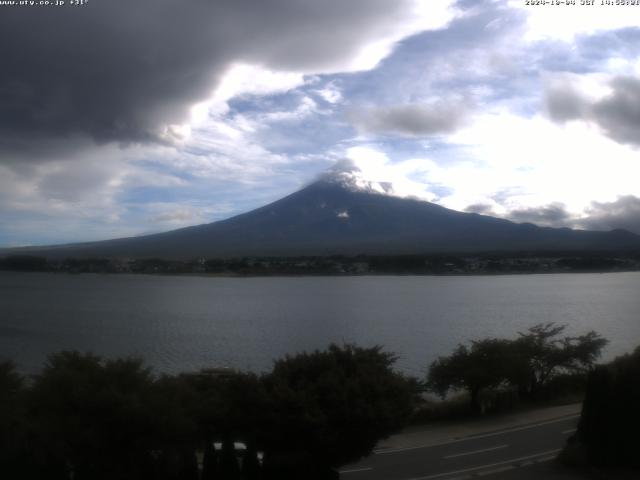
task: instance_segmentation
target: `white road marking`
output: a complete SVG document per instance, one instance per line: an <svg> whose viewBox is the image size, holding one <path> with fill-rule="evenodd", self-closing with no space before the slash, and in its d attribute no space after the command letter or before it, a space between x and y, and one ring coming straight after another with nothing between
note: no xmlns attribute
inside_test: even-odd
<svg viewBox="0 0 640 480"><path fill-rule="evenodd" d="M575 428L571 429L570 429L562 431L561 434L566 435L566 434L570 434L575 432L578 430Z"/></svg>
<svg viewBox="0 0 640 480"><path fill-rule="evenodd" d="M470 455L487 452L496 450L506 448L509 446L507 445L501 445L499 446L491 447L483 449L467 452L461 453L445 456L442 458L447 459L448 459L460 457Z"/></svg>
<svg viewBox="0 0 640 480"><path fill-rule="evenodd" d="M370 471L374 469L370 467L364 467L362 468L353 469L341 470L339 472L340 474L357 473L357 472Z"/></svg>
<svg viewBox="0 0 640 480"><path fill-rule="evenodd" d="M510 464L513 464L534 458L547 456L552 454L556 454L562 450L560 448L526 456L494 463L469 468L465 469L447 472L426 476L412 478L411 480L428 480L465 473L486 469L491 469L494 467L498 467ZM555 457L549 457L550 460Z"/></svg>
<svg viewBox="0 0 640 480"><path fill-rule="evenodd" d="M571 419L581 417L577 414L557 419L524 426L520 427L516 427L486 434L476 435L451 440L440 443L430 444L426 444L415 446L378 450L374 450L373 453L377 455L408 451L456 443L495 436L501 435L533 428L550 424L563 422Z"/></svg>

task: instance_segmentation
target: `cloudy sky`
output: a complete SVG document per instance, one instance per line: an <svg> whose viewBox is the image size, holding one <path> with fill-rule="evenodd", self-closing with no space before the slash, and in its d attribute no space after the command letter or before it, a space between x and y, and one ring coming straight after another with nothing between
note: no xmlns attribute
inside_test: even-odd
<svg viewBox="0 0 640 480"><path fill-rule="evenodd" d="M452 208L545 225L598 229L627 228L640 234L640 27L640 6L590 5L528 7L523 0L183 0L91 0L84 6L0 6L0 247L102 239L143 234L218 220L265 204L304 186L337 161L351 158L371 181L393 181L397 194L422 198Z"/></svg>

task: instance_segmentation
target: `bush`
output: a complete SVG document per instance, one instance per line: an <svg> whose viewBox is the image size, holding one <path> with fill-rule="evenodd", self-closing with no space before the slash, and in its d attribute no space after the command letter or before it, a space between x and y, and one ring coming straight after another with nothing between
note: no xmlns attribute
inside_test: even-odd
<svg viewBox="0 0 640 480"><path fill-rule="evenodd" d="M282 459L284 453L290 453L296 457L298 463L303 462L313 466L313 470L322 471L355 461L369 454L379 440L396 432L404 426L412 412L416 393L416 383L391 370L396 357L377 347L366 349L348 345L341 347L332 344L328 350L302 354L277 361L271 374L267 376L266 383L271 403L274 424L265 450L265 461L270 461L270 457Z"/></svg>
<svg viewBox="0 0 640 480"><path fill-rule="evenodd" d="M577 433L576 440L585 453L587 461L591 464L600 467L623 467L640 468L640 457L638 453L638 432L640 432L640 378L640 346L633 354L621 356L608 365L599 367L589 375L583 409Z"/></svg>
<svg viewBox="0 0 640 480"><path fill-rule="evenodd" d="M212 369L193 374L157 377L137 359L106 360L94 355L68 351L53 355L27 388L11 363L0 363L0 467L7 478L63 480L165 480L287 478L323 479L336 477L334 468L370 453L377 441L401 428L412 411L416 384L392 370L394 356L377 348L365 349L349 345L342 347L332 345L327 350L290 356L276 362L272 372L266 376ZM247 447L241 457L234 447L234 442L242 442ZM263 451L266 468L258 461L258 452ZM202 457L202 473L198 472L197 456ZM214 443L223 446L217 453Z"/></svg>

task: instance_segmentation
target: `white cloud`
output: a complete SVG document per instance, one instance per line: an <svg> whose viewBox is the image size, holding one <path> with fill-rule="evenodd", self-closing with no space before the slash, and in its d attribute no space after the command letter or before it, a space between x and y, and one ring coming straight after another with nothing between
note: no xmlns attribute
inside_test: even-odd
<svg viewBox="0 0 640 480"><path fill-rule="evenodd" d="M188 123L197 127L207 122L210 116L221 116L229 112L228 101L234 98L244 95L254 95L263 96L287 92L305 84L305 75L299 72L277 71L256 65L237 63L228 69L224 74L217 88L213 91L210 99L194 105L191 109L191 116Z"/></svg>
<svg viewBox="0 0 640 480"><path fill-rule="evenodd" d="M386 26L381 26L375 36L376 40L370 42L362 47L355 57L350 60L349 64L341 66L340 71L357 71L374 69L383 58L387 57L392 50L396 42L413 34L427 30L435 30L445 27L458 13L451 0L413 0L400 29L396 26L391 17Z"/></svg>
<svg viewBox="0 0 640 480"><path fill-rule="evenodd" d="M240 114L230 118L212 118L205 124L194 130L190 139L182 148L167 150L161 155L153 159L154 163L167 166L179 172L183 172L191 177L244 182L253 182L269 174L273 165L280 165L288 162L287 157L271 152L260 144L253 136L257 127L256 123Z"/></svg>
<svg viewBox="0 0 640 480"><path fill-rule="evenodd" d="M296 108L292 110L287 110L264 113L258 116L257 122L275 122L294 121L298 121L310 116L315 113L318 113L318 105L310 96L303 96L300 100Z"/></svg>
<svg viewBox="0 0 640 480"><path fill-rule="evenodd" d="M636 180L640 174L640 163L634 150L619 144L602 135L597 129L581 123L571 123L560 127L541 116L526 119L503 111L480 117L472 126L452 136L451 141L465 147L477 162L465 166L446 169L443 181L454 189L454 194L441 200L448 206L461 209L470 198L490 198L501 192L514 192L504 204L509 209L533 207L559 202L563 202L571 213L580 213L593 201L611 201L621 194L637 194L639 189Z"/></svg>
<svg viewBox="0 0 640 480"><path fill-rule="evenodd" d="M326 85L322 89L314 90L314 94L315 93L328 103L333 104L339 103L343 98L342 94L340 90L333 81Z"/></svg>
<svg viewBox="0 0 640 480"><path fill-rule="evenodd" d="M637 152L606 137L596 128L578 122L559 126L540 115L530 118L520 117L503 110L478 116L473 124L449 137L450 146L456 153L451 160L418 157L394 162L376 145L368 144L347 149L347 155L361 170L366 181L391 181L398 196L412 196L435 202L447 207L462 211L473 205L487 205L496 214L507 216L512 212L523 211L562 204L569 218L577 219L585 217L594 202L613 202L621 195L640 195L637 179L640 175Z"/></svg>
<svg viewBox="0 0 640 480"><path fill-rule="evenodd" d="M167 188L184 186L184 181L172 175L148 168L138 162L155 148L132 147L125 152L113 145L106 145L99 148L81 150L72 155L62 155L43 163L24 165L20 168L0 166L0 219L17 213L20 217L5 226L5 235L21 235L35 240L16 242L21 244L32 243L96 240L140 233L141 223L134 220L131 224L126 221L129 206L121 201L120 195L129 189L155 187Z"/></svg>
<svg viewBox="0 0 640 480"><path fill-rule="evenodd" d="M612 93L612 89L610 83L612 76L609 72L604 72L584 73L580 74L569 72L547 72L542 74L542 86L546 91L565 87L569 85L583 98L589 101L594 102Z"/></svg>
<svg viewBox="0 0 640 480"><path fill-rule="evenodd" d="M346 157L350 160L360 169L364 180L372 182L388 182L392 184L394 195L402 197L414 197L429 201L433 201L437 196L429 190L430 185L426 182L413 180L410 176L418 174L426 175L433 169L435 164L428 160L412 160L396 163L392 163L388 156L374 146L358 146L347 148Z"/></svg>

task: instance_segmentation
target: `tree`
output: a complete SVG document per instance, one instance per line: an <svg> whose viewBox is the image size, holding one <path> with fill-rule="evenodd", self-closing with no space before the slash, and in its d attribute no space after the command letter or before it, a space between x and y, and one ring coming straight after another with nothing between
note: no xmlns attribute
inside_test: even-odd
<svg viewBox="0 0 640 480"><path fill-rule="evenodd" d="M567 326L546 323L533 326L525 333L520 333L518 339L485 339L471 342L471 346L459 345L451 355L439 358L431 364L427 378L427 388L443 397L451 390L461 389L469 392L472 411L480 411L479 394L484 390L509 385L516 386L521 395L534 399L541 388L545 386L549 380L563 373L587 373L592 369L607 341L594 331L575 337L566 336L559 338Z"/></svg>
<svg viewBox="0 0 640 480"><path fill-rule="evenodd" d="M581 416L576 437L572 439L573 443L572 447L583 451L588 462L599 467L623 467L640 469L640 458L638 454L638 433L640 429L640 412L638 408L640 404L640 346L633 353L619 357L607 365L599 366L590 372Z"/></svg>
<svg viewBox="0 0 640 480"><path fill-rule="evenodd" d="M201 475L202 480L214 480L218 477L217 458L216 452L212 441L207 441L204 446L203 456L202 477Z"/></svg>
<svg viewBox="0 0 640 480"><path fill-rule="evenodd" d="M464 345L459 345L449 357L440 357L432 363L429 369L427 380L427 388L444 398L449 391L457 389L467 390L470 397L470 404L472 411L477 412L481 411L480 400L480 393L485 389L497 387L506 381L510 366L509 359L512 355L510 342L506 340L494 339L486 339L478 341L473 341L470 348Z"/></svg>
<svg viewBox="0 0 640 480"><path fill-rule="evenodd" d="M65 470L65 477L72 473L75 479L120 479L141 478L151 467L156 421L149 408L153 378L149 370L143 366L141 360L129 359L105 361L94 355L75 352L63 352L50 357L42 373L36 377L31 393L31 416L36 426L36 434L39 441L36 450L44 452L46 458L41 466L44 472ZM47 474L41 478L52 478Z"/></svg>
<svg viewBox="0 0 640 480"><path fill-rule="evenodd" d="M253 469L252 459L246 455L256 455L265 428L265 420L268 407L267 395L260 377L254 374L222 369L209 369L193 374L184 374L179 377L189 384L195 395L190 415L197 425L200 448L204 451L203 478L236 478L240 475L237 454L234 447L234 442L243 442L247 447L242 467L249 464L249 470ZM220 442L222 446L221 451L217 452L212 448L213 442Z"/></svg>
<svg viewBox="0 0 640 480"><path fill-rule="evenodd" d="M25 390L23 377L17 373L15 365L8 361L1 361L0 366L0 463L2 474L8 478L18 478L22 473L26 460L26 446L27 436L26 413L24 407Z"/></svg>
<svg viewBox="0 0 640 480"><path fill-rule="evenodd" d="M153 419L151 449L155 474L154 478L165 480L184 479L193 478L194 462L194 452L201 444L194 412L198 399L198 394L193 389L189 382L182 376L164 375L154 381L149 395L145 403L149 417Z"/></svg>
<svg viewBox="0 0 640 480"><path fill-rule="evenodd" d="M329 475L330 470L368 455L379 440L399 430L412 412L416 385L391 369L396 357L382 351L381 347L361 348L351 345L340 346L332 345L326 350L289 356L276 362L272 372L265 380L271 403L271 427L265 440L265 467L275 476L276 465L288 464L287 472L278 472L281 478L323 478L322 474Z"/></svg>
<svg viewBox="0 0 640 480"><path fill-rule="evenodd" d="M590 331L586 334L574 337L567 336L558 338L566 329L566 325L559 325L552 322L536 325L528 329L527 333L519 333L519 338L514 341L514 347L513 368L510 378L511 382L518 386L520 393L534 400L538 392L551 378L561 373L586 373L592 369L602 350L608 341L594 331Z"/></svg>

